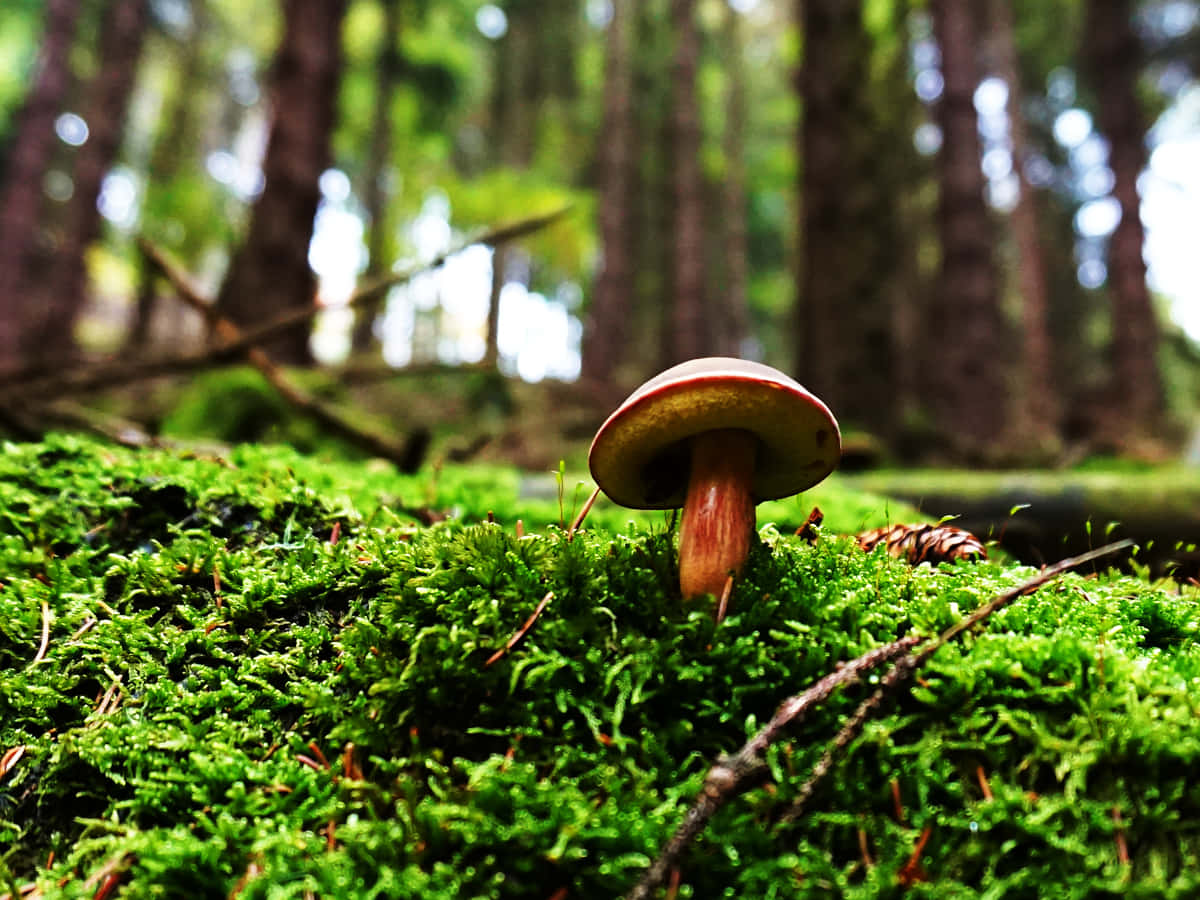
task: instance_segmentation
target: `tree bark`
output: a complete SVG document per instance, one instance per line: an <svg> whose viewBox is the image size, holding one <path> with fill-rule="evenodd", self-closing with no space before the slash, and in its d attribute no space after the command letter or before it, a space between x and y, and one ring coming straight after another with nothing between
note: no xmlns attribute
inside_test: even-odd
<svg viewBox="0 0 1200 900"><path fill-rule="evenodd" d="M1135 434L1152 435L1160 425L1164 409L1163 388L1156 357L1160 334L1147 284L1143 247L1145 238L1136 181L1146 166L1145 125L1136 89L1143 56L1133 24L1134 7L1130 0L1091 0L1086 4L1082 48L1083 67L1097 98L1097 126L1109 143L1109 164L1114 177L1113 195L1120 204L1121 218L1108 246L1108 279L1112 301L1111 395L1117 420L1110 424L1117 440Z"/></svg>
<svg viewBox="0 0 1200 900"><path fill-rule="evenodd" d="M248 234L233 259L217 299L219 311L240 326L259 324L287 310L311 304L317 283L307 259L320 195L319 177L331 163L331 136L342 64L341 31L347 0L284 0L284 33L270 75L270 99L273 119L263 164L265 186L253 208ZM297 364L310 363L309 330L301 326L265 348L276 361Z"/></svg>
<svg viewBox="0 0 1200 900"><path fill-rule="evenodd" d="M747 352L750 333L748 297L748 240L745 144L747 128L747 98L742 14L726 3L725 10L727 54L726 66L727 88L725 100L726 119L723 145L725 160L725 175L721 190L724 232L723 237L725 272L724 292L717 305L719 326L715 341L715 350L723 355L740 357Z"/></svg>
<svg viewBox="0 0 1200 900"><path fill-rule="evenodd" d="M364 278L369 281L382 276L388 268L387 251L389 244L388 235L386 182L392 149L392 134L393 126L391 110L395 92L401 76L401 60L399 48L401 25L400 0L379 0L385 18L379 55L376 64L374 110L362 191L368 222L368 263ZM364 305L357 311L352 334L352 350L356 355L366 352L372 344L374 324L382 309L385 295L380 295Z"/></svg>
<svg viewBox="0 0 1200 900"><path fill-rule="evenodd" d="M695 0L670 0L670 15L675 44L671 70L672 93L670 114L671 144L670 162L673 193L673 236L668 328L665 344L669 358L663 361L670 364L710 354L712 345L711 330L706 308L705 285L705 245L703 206L703 185L699 159L701 131L696 91L696 80L700 50Z"/></svg>
<svg viewBox="0 0 1200 900"><path fill-rule="evenodd" d="M796 370L801 381L835 409L840 418L879 433L888 430L893 404L879 401L892 393L892 317L886 289L889 275L880 250L888 244L890 220L896 215L890 175L878 162L882 147L872 144L883 125L872 108L867 91L872 44L864 28L862 4L859 0L798 0L797 15L804 42L797 84L804 111L798 145L801 166L799 231L802 243L797 314ZM887 152L898 158L905 151L889 146Z"/></svg>
<svg viewBox="0 0 1200 900"><path fill-rule="evenodd" d="M0 368L17 368L25 362L24 354L29 342L24 339L28 309L26 300L42 234L41 227L42 189L46 170L55 142L54 124L72 84L69 57L80 9L79 0L48 0L41 43L32 82L15 121L14 134L6 162L4 183L0 192Z"/></svg>
<svg viewBox="0 0 1200 900"><path fill-rule="evenodd" d="M622 363L629 335L629 323L632 307L634 247L631 243L635 196L631 194L635 164L634 129L631 91L632 79L629 27L627 20L630 0L613 0L606 43L603 136L598 149L599 232L603 256L597 277L582 349L582 376L589 381L608 382Z"/></svg>
<svg viewBox="0 0 1200 900"><path fill-rule="evenodd" d="M935 33L942 55L943 94L936 106L936 118L942 132L942 145L938 160L940 189L939 227L942 249L942 264L929 331L931 339L927 369L932 379L926 388L946 447L967 459L993 460L1000 452L1008 418L1003 325L999 304L996 269L992 255L992 225L984 194L985 182L981 167L981 147L973 98L980 79L976 54L980 45L970 5L959 0L931 0Z"/></svg>
<svg viewBox="0 0 1200 900"><path fill-rule="evenodd" d="M31 294L33 318L28 334L27 356L38 352L51 359L65 358L74 351L73 327L87 299L86 249L100 236L102 220L97 204L105 177L116 161L120 149L127 109L130 103L149 16L147 0L113 0L104 11L98 43L99 68L89 88L84 114L89 127L88 138L76 153L73 172L74 190L66 207L61 238L55 256L55 264Z"/></svg>
<svg viewBox="0 0 1200 900"><path fill-rule="evenodd" d="M174 92L165 107L147 166L146 202L143 206L143 232L148 226L145 220L153 218L155 206L163 211L161 191L180 171L191 154L196 154L193 158L199 164L197 124L201 109L196 101L206 74L205 39L210 20L206 0L190 0L191 23L188 33L181 38L179 72L173 88ZM157 273L144 254L138 253L139 281L133 319L125 341L125 352L133 354L144 353L151 338L153 322L158 308ZM156 235L154 240L162 242L164 237ZM162 219L149 226L161 225Z"/></svg>
<svg viewBox="0 0 1200 900"><path fill-rule="evenodd" d="M1019 290L1023 341L1021 374L1020 422L1032 445L1050 448L1057 440L1061 402L1054 378L1054 361L1048 321L1049 298L1035 195L1025 173L1030 147L1028 132L1021 107L1022 89L1010 0L990 0L989 8L991 54L995 71L1008 85L1007 111L1014 173L1018 179L1018 196L1010 217L1010 226L1016 252L1016 283Z"/></svg>

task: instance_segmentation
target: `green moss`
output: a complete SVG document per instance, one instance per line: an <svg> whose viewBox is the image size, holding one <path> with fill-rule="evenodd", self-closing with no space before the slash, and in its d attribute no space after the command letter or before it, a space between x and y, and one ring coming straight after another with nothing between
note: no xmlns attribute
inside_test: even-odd
<svg viewBox="0 0 1200 900"><path fill-rule="evenodd" d="M675 828L717 752L736 750L782 701L847 659L905 633L940 630L1029 571L991 563L913 569L834 534L895 517L881 502L840 489L760 512L761 536L723 624L679 602L669 522L599 505L571 543L561 527L579 501L567 475L563 496L522 496L522 477L505 469L448 468L425 478L401 478L383 466L304 458L283 450L240 447L227 461L116 450L66 436L38 445L5 445L0 465L0 751L27 748L0 784L0 896L35 881L46 897L92 897L104 876L118 878L122 897L547 897L565 886L573 897L615 897L629 889ZM1200 881L1200 793L1191 774L1200 760L1200 644L1195 592L1118 575L1068 576L996 615L986 631L940 651L908 694L866 728L800 823L786 831L772 825L859 694L839 694L768 755L774 783L733 800L685 855L680 897L993 897L1194 896ZM814 501L833 513L815 546L789 536ZM521 643L487 666L548 592L554 595ZM927 827L921 879L903 888L898 877ZM419 509L458 511L432 527L417 523Z"/></svg>

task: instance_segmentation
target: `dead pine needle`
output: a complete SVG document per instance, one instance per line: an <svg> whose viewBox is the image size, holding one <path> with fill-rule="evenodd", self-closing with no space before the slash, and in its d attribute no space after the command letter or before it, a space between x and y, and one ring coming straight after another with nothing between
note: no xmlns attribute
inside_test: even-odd
<svg viewBox="0 0 1200 900"><path fill-rule="evenodd" d="M44 659L48 649L50 629L50 615L48 603L43 600L41 604L42 626L41 641L40 646L33 660L34 664L41 662Z"/></svg>
<svg viewBox="0 0 1200 900"><path fill-rule="evenodd" d="M1112 809L1112 817L1114 825L1114 840L1118 859L1121 864L1127 866L1131 861L1119 806L1114 805Z"/></svg>
<svg viewBox="0 0 1200 900"><path fill-rule="evenodd" d="M571 542L600 494L600 488L596 486L570 525L566 534L566 541Z"/></svg>
<svg viewBox="0 0 1200 900"><path fill-rule="evenodd" d="M908 887L917 882L927 881L928 877L920 864L920 859L932 833L932 826L926 825L922 831L912 853L907 861L897 874L897 879L903 887Z"/></svg>
<svg viewBox="0 0 1200 900"><path fill-rule="evenodd" d="M983 797L985 801L992 801L994 796L985 772L983 766L979 765L976 769L976 775L981 791Z"/></svg>
<svg viewBox="0 0 1200 900"><path fill-rule="evenodd" d="M734 581L733 575L729 575L726 580L718 604L715 620L717 625L721 624L726 616L728 611L728 603L732 592Z"/></svg>
<svg viewBox="0 0 1200 900"><path fill-rule="evenodd" d="M890 789L893 806L893 810L896 821L902 823L906 820L906 816L901 794L899 782L896 778L892 778L890 782Z"/></svg>
<svg viewBox="0 0 1200 900"><path fill-rule="evenodd" d="M865 868L870 869L876 864L870 851L869 837L866 831L862 826L857 826L857 836L861 859Z"/></svg>
<svg viewBox="0 0 1200 900"><path fill-rule="evenodd" d="M8 772L12 770L25 753L27 748L25 745L17 745L4 753L0 758L0 779L2 779Z"/></svg>
<svg viewBox="0 0 1200 900"><path fill-rule="evenodd" d="M531 629L554 595L552 591L544 596L528 619L522 625L508 640L505 645L490 656L485 662L483 667L488 668L501 659L521 641Z"/></svg>

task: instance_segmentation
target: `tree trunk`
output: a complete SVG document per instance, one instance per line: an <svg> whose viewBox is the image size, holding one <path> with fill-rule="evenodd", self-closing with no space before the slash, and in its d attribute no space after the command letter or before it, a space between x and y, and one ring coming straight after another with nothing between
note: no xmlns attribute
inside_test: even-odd
<svg viewBox="0 0 1200 900"><path fill-rule="evenodd" d="M265 187L253 208L248 234L234 257L218 297L219 310L241 327L264 322L286 311L313 303L317 281L307 261L320 194L319 177L331 162L330 142L342 65L341 28L347 0L284 0L284 34L269 77L273 119L263 164ZM264 348L278 361L295 364L311 362L308 327L301 325Z"/></svg>
<svg viewBox="0 0 1200 900"><path fill-rule="evenodd" d="M1040 239L1039 220L1034 193L1026 177L1025 168L1029 155L1030 143L1021 104L1022 89L1010 0L990 0L989 11L991 52L994 70L1008 85L1008 115L1014 172L1018 179L1018 196L1009 220L1016 253L1016 283L1019 290L1023 341L1021 373L1020 422L1032 446L1050 449L1057 441L1061 399L1055 383L1053 357L1048 321L1049 300L1045 265Z"/></svg>
<svg viewBox="0 0 1200 900"><path fill-rule="evenodd" d="M538 101L538 86L533 66L538 26L535 9L525 2L510 1L508 5L508 29L497 47L493 123L493 142L498 148L498 162L515 170L527 169L533 154ZM493 248L491 286L486 324L483 366L493 369L499 365L498 340L501 292L508 280L512 249L508 244Z"/></svg>
<svg viewBox="0 0 1200 900"><path fill-rule="evenodd" d="M42 233L40 226L44 176L55 142L54 124L72 84L69 58L80 7L78 0L48 0L40 49L32 83L17 116L0 189L0 369L19 366L24 360L26 320L29 310L26 299Z"/></svg>
<svg viewBox="0 0 1200 900"><path fill-rule="evenodd" d="M887 431L892 404L879 401L892 393L892 319L886 292L888 273L879 266L889 220L896 215L888 172L878 161L880 151L898 156L905 151L889 147L884 152L871 144L880 126L867 93L873 48L863 25L862 3L843 0L799 0L798 12L803 44L797 87L804 107L799 146L801 168L799 229L802 241L796 365L799 379L828 403L844 419L877 432Z"/></svg>
<svg viewBox="0 0 1200 900"><path fill-rule="evenodd" d="M726 118L723 145L725 160L725 176L721 189L724 235L725 290L718 304L720 326L715 341L715 350L723 355L740 357L747 353L749 340L747 202L745 146L747 127L746 109L747 105L742 14L726 4L725 11L727 52L726 75L728 81L725 102Z"/></svg>
<svg viewBox="0 0 1200 900"><path fill-rule="evenodd" d="M31 340L26 355L40 353L51 359L64 358L74 352L73 327L87 299L86 250L100 236L101 216L97 204L104 178L117 160L123 134L126 112L131 98L149 16L147 0L113 0L104 11L98 43L99 68L88 89L84 116L89 126L88 140L76 151L73 174L74 189L65 210L62 237L55 254L55 264L31 295L34 317L28 335Z"/></svg>
<svg viewBox="0 0 1200 900"><path fill-rule="evenodd" d="M670 114L671 144L670 162L673 193L673 236L668 328L665 345L669 356L665 363L675 363L692 358L710 355L712 342L705 297L705 254L703 212L703 187L700 163L701 130L696 92L696 80L700 49L695 0L670 0L670 14L675 43L671 72L672 93Z"/></svg>
<svg viewBox="0 0 1200 900"><path fill-rule="evenodd" d="M942 249L942 264L929 331L927 370L931 379L926 389L946 446L964 458L985 460L999 455L1008 418L1004 342L992 245L992 226L984 195L985 184L981 166L981 147L973 98L980 79L976 54L980 45L970 5L959 0L931 0L935 33L942 55L943 94L936 106L936 118L942 132L942 145L938 160L940 189L939 227Z"/></svg>
<svg viewBox="0 0 1200 900"><path fill-rule="evenodd" d="M376 65L374 107L370 141L363 180L363 200L368 222L368 266L365 274L368 281L386 274L389 266L387 255L389 247L387 213L388 192L386 188L388 167L392 152L392 104L401 73L401 59L399 49L401 22L400 0L379 0L385 17L379 55ZM385 296L377 296L357 310L352 335L352 351L356 354L364 353L372 344L374 324L382 309Z"/></svg>
<svg viewBox="0 0 1200 900"><path fill-rule="evenodd" d="M599 229L602 255L582 350L582 376L591 381L608 382L623 360L629 337L629 323L632 307L634 245L630 244L635 196L630 193L635 165L633 113L631 99L631 55L627 15L630 0L613 0L607 38L602 137L598 150Z"/></svg>
<svg viewBox="0 0 1200 900"><path fill-rule="evenodd" d="M1115 438L1154 433L1164 412L1163 388L1156 357L1160 337L1146 278L1146 268L1143 255L1144 235L1136 181L1146 166L1145 127L1136 88L1142 56L1133 21L1134 9L1130 0L1090 0L1086 3L1082 52L1083 67L1097 98L1097 126L1109 143L1109 165L1114 177L1113 195L1120 204L1121 218L1108 246L1108 278L1112 300L1112 398L1116 420L1110 424Z"/></svg>
<svg viewBox="0 0 1200 900"><path fill-rule="evenodd" d="M182 42L178 76L173 87L173 93L164 109L147 168L146 201L143 205L143 230L161 225L163 220L155 217L155 207L160 215L165 211L163 193L167 185L180 171L191 154L199 165L197 123L201 107L196 102L206 75L205 40L209 22L206 0L190 0L191 25ZM157 270L142 253L138 253L138 288L133 319L125 341L125 352L135 354L144 352L149 342L160 295L157 289L159 278ZM160 243L162 236L151 233L151 239Z"/></svg>

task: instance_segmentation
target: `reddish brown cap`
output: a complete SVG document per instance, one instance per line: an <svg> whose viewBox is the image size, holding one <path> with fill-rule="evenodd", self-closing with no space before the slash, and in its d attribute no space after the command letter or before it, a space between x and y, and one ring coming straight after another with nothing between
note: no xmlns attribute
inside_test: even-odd
<svg viewBox="0 0 1200 900"><path fill-rule="evenodd" d="M754 502L789 496L820 482L837 466L842 448L838 424L827 407L793 379L766 365L734 358L712 357L691 360L668 369L643 384L607 419L595 436L588 456L592 477L609 498L625 507L651 509L681 507L686 494L690 461L687 440L700 433L720 429L743 429L759 440L754 481Z"/></svg>

